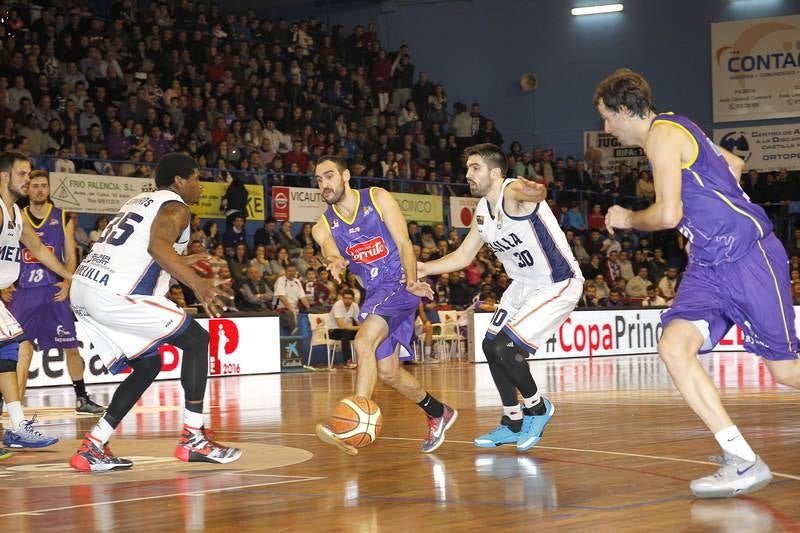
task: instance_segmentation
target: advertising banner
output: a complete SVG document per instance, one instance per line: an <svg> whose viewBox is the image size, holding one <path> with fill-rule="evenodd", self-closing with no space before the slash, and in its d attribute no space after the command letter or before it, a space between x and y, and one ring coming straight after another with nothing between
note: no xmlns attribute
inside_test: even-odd
<svg viewBox="0 0 800 533"><path fill-rule="evenodd" d="M220 208L221 201L224 196L228 186L225 182L202 182L203 190L199 203L190 207L191 212L203 218L209 218L216 219L225 218L225 214ZM265 210L264 191L262 186L258 185L244 185L248 192L247 217L250 220L264 220L265 216Z"/></svg>
<svg viewBox="0 0 800 533"><path fill-rule="evenodd" d="M54 172L50 174L51 190L51 199L56 206L67 211L96 214L116 214L125 202L138 194L155 190L154 180L147 178L133 178L113 176L65 173ZM203 182L203 193L198 204L190 207L191 211L203 218L226 218L220 208L220 204L227 188L227 183ZM257 185L246 185L249 194L248 207L248 219L264 220L265 215L264 192L262 187Z"/></svg>
<svg viewBox="0 0 800 533"><path fill-rule="evenodd" d="M279 221L290 220L294 222L316 222L325 210L327 206L319 189L276 186L271 189L273 205L273 217Z"/></svg>
<svg viewBox="0 0 800 533"><path fill-rule="evenodd" d="M779 170L784 167L788 170L800 170L800 123L791 124L756 127L734 127L723 129L714 129L713 134L714 142L743 159L746 164L746 169L754 169L760 172L770 172Z"/></svg>
<svg viewBox="0 0 800 533"><path fill-rule="evenodd" d="M546 359L655 353L662 330L660 316L667 309L648 309L592 310L574 311L554 335L540 345L535 356L536 359ZM492 313L475 313L473 322L470 328L470 360L477 363L486 361L482 348L482 342L493 315ZM735 325L720 342L714 352L743 351L743 332ZM796 319L795 328L800 324L800 313Z"/></svg>
<svg viewBox="0 0 800 533"><path fill-rule="evenodd" d="M637 168L644 167L647 160L643 149L639 147L622 145L616 137L599 130L584 131L584 153L591 151L599 152L601 158L600 169L605 174L616 172L621 164L626 164L632 168Z"/></svg>
<svg viewBox="0 0 800 533"><path fill-rule="evenodd" d="M54 204L63 210L81 213L106 214L116 214L124 203L131 198L141 193L155 190L155 185L152 179L52 172L50 176L51 198Z"/></svg>
<svg viewBox="0 0 800 533"><path fill-rule="evenodd" d="M771 119L800 116L800 15L716 23L711 25L711 61L714 122Z"/></svg>
<svg viewBox="0 0 800 533"><path fill-rule="evenodd" d="M327 207L319 189L313 188L279 187L272 187L273 214L277 221L289 220L293 222L316 222ZM431 225L443 221L442 197L417 194L392 193L407 221L415 221L422 225Z"/></svg>
<svg viewBox="0 0 800 533"><path fill-rule="evenodd" d="M449 197L450 207L450 217L451 227L456 228L471 228L473 216L478 203L479 199L470 197L463 198L461 197Z"/></svg>
<svg viewBox="0 0 800 533"><path fill-rule="evenodd" d="M209 352L209 376L277 373L281 371L281 350L278 317L237 317L213 319L196 319L199 324L208 330L210 335ZM67 371L64 351L54 349L34 353L31 366L28 387L40 387L72 384ZM106 370L81 324L76 322L77 335L81 346L80 351L86 365L84 380L88 384L121 382L127 377L127 373L112 375ZM162 369L157 379L180 379L182 350L170 345L164 345L159 349L162 359Z"/></svg>

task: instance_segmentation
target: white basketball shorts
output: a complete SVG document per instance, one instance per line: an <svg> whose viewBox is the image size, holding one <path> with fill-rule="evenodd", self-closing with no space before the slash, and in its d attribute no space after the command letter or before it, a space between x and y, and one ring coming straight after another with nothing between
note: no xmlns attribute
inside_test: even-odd
<svg viewBox="0 0 800 533"><path fill-rule="evenodd" d="M162 296L136 295L120 295L113 292L92 287L75 278L72 284L70 294L71 305L79 323L88 331L90 338L107 369L115 374L127 366L126 360L133 360L140 356L153 353L162 344L171 337L179 335L188 327L191 318L173 302Z"/></svg>
<svg viewBox="0 0 800 533"><path fill-rule="evenodd" d="M493 316L487 332L487 337L494 338L502 329L520 347L532 353L554 333L574 309L583 291L583 278L571 278L566 280L542 287L529 287L517 280L511 283L502 296L499 307Z"/></svg>
<svg viewBox="0 0 800 533"><path fill-rule="evenodd" d="M5 343L13 340L21 336L23 332L22 328L16 319L6 307L4 302L0 299L0 343Z"/></svg>

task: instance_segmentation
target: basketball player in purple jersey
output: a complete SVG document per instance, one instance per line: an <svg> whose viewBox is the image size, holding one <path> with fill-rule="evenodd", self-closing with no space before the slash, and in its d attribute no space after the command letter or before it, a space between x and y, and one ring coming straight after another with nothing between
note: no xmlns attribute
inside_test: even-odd
<svg viewBox="0 0 800 533"><path fill-rule="evenodd" d="M64 349L68 371L76 393L76 412L101 415L105 409L91 400L86 392L83 377L85 365L79 351L72 311L68 299L68 291L60 290L55 284L63 281L59 276L42 265L27 249L23 247L20 277L9 308L22 327L27 339L20 343L17 371L18 385L20 397L24 398L35 342L39 350ZM43 170L31 171L28 193L30 205L22 210L22 214L30 223L42 242L59 258L63 260L68 271L73 272L77 265L74 224L66 222L65 213L50 202L49 173Z"/></svg>
<svg viewBox="0 0 800 533"><path fill-rule="evenodd" d="M313 237L320 246L332 275L338 282L346 268L359 277L366 290L366 299L361 306L361 325L353 343L359 360L355 395L371 398L378 378L423 409L428 417L428 433L422 444L422 452L431 453L444 442L445 431L450 428L457 418L457 411L440 402L425 391L415 377L402 368L399 360L412 358L411 343L415 317L421 296L432 297L434 293L428 283L417 281L416 260L408 235L406 222L398 205L389 192L379 188L352 190L349 185L350 174L342 160L336 157L321 157L316 167L316 180L328 207L313 228ZM353 456L358 450L342 441L324 424L317 424L316 431L320 439Z"/></svg>
<svg viewBox="0 0 800 533"><path fill-rule="evenodd" d="M786 251L772 231L771 223L762 208L750 202L737 183L745 162L714 144L695 123L680 115L656 113L649 84L637 73L622 69L599 83L593 101L605 123L605 131L618 137L623 144L644 147L654 174L656 202L645 210L635 212L613 205L606 214L606 227L655 231L676 227L689 241L689 263L672 308L662 315L664 331L657 348L683 398L714 434L724 453L718 473L692 481L690 488L696 497L729 497L758 490L772 481L770 469L752 450L723 407L718 392L695 355L710 351L735 323L743 329L745 349L760 356L778 382L800 388L800 367Z"/></svg>
<svg viewBox="0 0 800 533"><path fill-rule="evenodd" d="M16 152L0 153L0 288L6 288L18 280L20 269L21 243L25 245L33 256L65 280L58 284L60 290L68 291L72 275L47 247L43 245L30 224L22 215L16 202L27 193L31 170L31 163L24 154ZM11 423L3 435L3 446L14 448L40 448L55 444L59 439L45 436L33 428L35 419L25 420L18 390L17 375L18 343L23 334L22 328L0 300L0 393L4 397ZM0 459L11 456L5 449L0 448Z"/></svg>

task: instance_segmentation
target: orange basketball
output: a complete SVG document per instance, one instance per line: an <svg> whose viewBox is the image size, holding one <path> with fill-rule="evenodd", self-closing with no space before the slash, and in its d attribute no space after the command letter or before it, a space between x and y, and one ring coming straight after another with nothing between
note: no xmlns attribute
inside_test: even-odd
<svg viewBox="0 0 800 533"><path fill-rule="evenodd" d="M364 397L352 396L341 400L334 408L329 419L329 426L339 439L357 448L361 448L373 443L380 434L382 423L382 416L379 406L373 401Z"/></svg>

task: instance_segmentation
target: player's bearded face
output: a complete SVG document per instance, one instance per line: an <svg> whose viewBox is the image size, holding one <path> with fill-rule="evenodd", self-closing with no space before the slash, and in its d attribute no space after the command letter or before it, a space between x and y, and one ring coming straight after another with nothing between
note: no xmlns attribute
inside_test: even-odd
<svg viewBox="0 0 800 533"><path fill-rule="evenodd" d="M18 197L22 197L27 195L29 186L31 167L28 162L16 161L12 167L9 185L9 190Z"/></svg>
<svg viewBox="0 0 800 533"><path fill-rule="evenodd" d="M472 196L484 196L489 190L491 186L491 177L490 172L486 164L482 162L479 156L470 156L467 162L468 171L466 176Z"/></svg>
<svg viewBox="0 0 800 533"><path fill-rule="evenodd" d="M49 196L49 186L46 180L42 179L36 179L29 184L28 192L31 203L39 205L46 203Z"/></svg>
<svg viewBox="0 0 800 533"><path fill-rule="evenodd" d="M331 205L336 204L342 200L345 190L343 181L340 174L339 175L320 184L323 198L327 204Z"/></svg>

